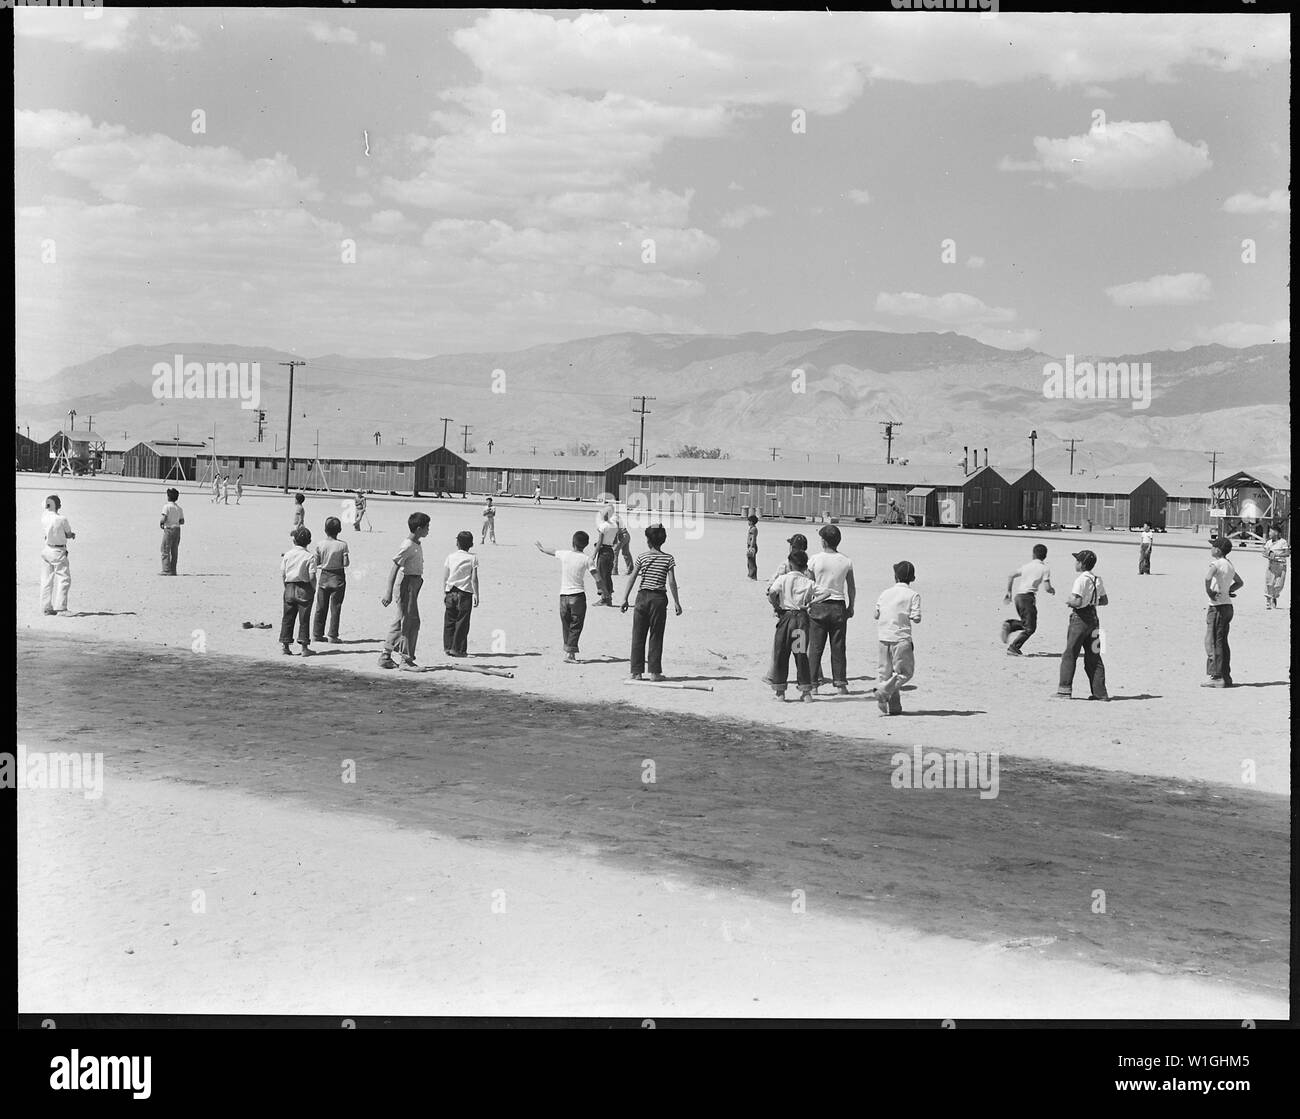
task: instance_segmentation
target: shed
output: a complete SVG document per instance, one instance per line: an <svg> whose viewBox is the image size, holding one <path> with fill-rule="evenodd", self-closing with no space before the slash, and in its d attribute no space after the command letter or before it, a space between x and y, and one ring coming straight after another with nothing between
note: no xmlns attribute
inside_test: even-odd
<svg viewBox="0 0 1300 1119"><path fill-rule="evenodd" d="M1056 487L1032 467L1022 475L1012 484L1011 515L1013 524L1033 528L1048 527L1052 521L1053 498Z"/></svg>

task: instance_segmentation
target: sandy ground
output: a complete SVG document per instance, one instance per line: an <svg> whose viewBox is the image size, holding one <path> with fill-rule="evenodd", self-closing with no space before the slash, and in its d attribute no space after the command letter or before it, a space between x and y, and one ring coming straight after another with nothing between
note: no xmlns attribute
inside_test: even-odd
<svg viewBox="0 0 1300 1119"><path fill-rule="evenodd" d="M578 667L559 662L556 562L531 548L535 537L554 547L593 519L589 506L502 509L496 546L481 547L484 599L471 631L469 664L505 666L512 681L443 671L403 677L376 668L383 573L413 506L433 516L428 567L436 569L459 528L479 529L478 503L373 501L374 533L344 534L355 552L341 644L310 660L281 658L274 633L239 628L242 620L279 623L278 555L286 545L291 508L284 497L251 493L237 509L187 492L180 579L156 575L160 487L64 479L57 487L74 528L72 617L40 617L35 537L47 479L18 478L19 740L30 749L104 751L110 777L103 799L29 789L20 798L20 998L22 1009L471 1013L1276 1017L1286 1015L1289 847L1288 612L1263 611L1259 556L1246 556L1234 638L1235 692L1200 690L1203 543L1162 538L1152 579L1136 577L1136 547L1125 537L1094 543L1110 593L1106 658L1116 705L1050 700L1066 610L1049 599L1032 657L1007 659L996 636L1006 572L1027 557L1031 538L844 526L866 603L873 602L899 557L917 563L926 614L906 719L882 720L870 698L875 627L850 623L851 697L782 706L759 681L770 642L771 612L744 574L741 524L705 520L699 540L672 530L686 614L669 620L665 671L713 684L711 694L624 685L630 616L592 609ZM890 755L913 745L1001 753L1001 795L890 789ZM442 665L439 595L427 593L421 661ZM764 524L759 571L771 571L793 526ZM1047 541L1063 587L1074 535ZM309 497L308 522L315 532L336 502ZM339 783L342 760L358 760L357 783ZM206 914L190 913L192 890L208 890ZM1106 890L1108 917L1092 913L1094 890ZM792 890L805 891L808 912L791 914Z"/></svg>
<svg viewBox="0 0 1300 1119"><path fill-rule="evenodd" d="M479 547L483 596L470 632L471 663L506 665L514 680L457 674L458 685L589 701L628 701L647 710L689 712L935 749L961 748L1236 785L1251 771L1256 789L1289 793L1289 609L1264 611L1262 559L1255 553L1235 557L1246 584L1238 598L1232 636L1235 691L1204 690L1205 538L1161 536L1150 578L1136 575L1137 542L1126 533L1090 537L1112 605L1101 610L1111 705L1088 703L1081 666L1072 704L1052 699L1068 613L1063 604L1081 534L1022 536L845 524L842 551L853 559L864 609L850 624L848 648L852 694L812 704L779 704L760 680L770 652L773 619L759 585L744 579L744 525L738 520L702 520L695 540L673 527L667 547L677 558L684 615L668 618L664 668L671 679L708 682L712 693L626 686L631 614L592 607L583 637L582 657L605 663L565 665L559 652L558 563L533 548L534 539L563 548L575 529L592 530L590 505L506 506L497 517L497 544ZM40 506L53 479L18 475L19 542L17 608L18 629L278 659L278 557L287 546L292 502L279 494L246 494L243 506L215 506L192 487L181 497L186 516L178 579L159 577L157 517L164 489L108 480L59 480L68 516L79 535L72 548L74 617L44 618L38 610ZM480 532L479 502L384 499L371 502L372 532L343 534L354 552L342 636L364 643L334 648L301 666L305 672L378 673L375 654L391 616L379 603L390 558L404 535L406 514L419 507L434 518L424 552L434 585L425 584L421 661L446 664L441 651L441 600L436 573L460 529ZM881 719L870 694L877 652L870 607L892 579L892 563L905 558L916 564L925 620L916 630L917 672L901 718ZM1040 604L1040 630L1019 659L1007 657L997 637L1006 578L1039 540L1047 542L1060 593ZM769 575L786 553L785 537L813 527L766 521L760 528L759 574ZM308 498L307 522L318 537L338 498ZM275 631L242 630L242 621L271 621Z"/></svg>
<svg viewBox="0 0 1300 1119"><path fill-rule="evenodd" d="M115 781L100 802L69 792L29 793L20 798L20 956L24 964L18 1004L21 1012L230 1013L398 1014L946 1018L1052 1016L1285 1018L1285 1000L1192 979L1130 974L1091 965L1041 961L1030 946L921 935L826 913L813 898L806 913L729 888L708 888L670 871L645 876L611 869L594 857L544 855L496 845L480 846L358 817L342 829L335 814L218 790L129 778Z"/></svg>

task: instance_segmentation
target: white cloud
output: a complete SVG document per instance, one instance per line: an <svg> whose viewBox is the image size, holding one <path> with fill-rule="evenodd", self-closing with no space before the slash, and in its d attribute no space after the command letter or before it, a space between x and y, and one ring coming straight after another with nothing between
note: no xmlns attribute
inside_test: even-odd
<svg viewBox="0 0 1300 1119"><path fill-rule="evenodd" d="M19 110L15 111L14 148L38 149L52 151L84 144L110 141L128 135L124 127L105 123L97 124L84 114L54 109L38 110Z"/></svg>
<svg viewBox="0 0 1300 1119"><path fill-rule="evenodd" d="M1201 328L1197 330L1197 338L1201 343L1217 343L1229 347L1238 348L1275 342L1290 343L1290 325L1288 320L1283 319L1270 324L1257 324L1237 321L1226 323L1210 328Z"/></svg>
<svg viewBox="0 0 1300 1119"><path fill-rule="evenodd" d="M148 36L150 44L157 49L170 53L197 50L200 44L199 36L189 28L180 24L175 24L164 32L150 31Z"/></svg>
<svg viewBox="0 0 1300 1119"><path fill-rule="evenodd" d="M728 184L728 191L743 191L744 187L734 180Z"/></svg>
<svg viewBox="0 0 1300 1119"><path fill-rule="evenodd" d="M1063 176L1070 181L1094 190L1163 189L1194 178L1213 167L1206 142L1192 144L1177 137L1168 120L1150 122L1108 121L1084 134L1057 139L1039 136L1033 142L1038 158L1031 161L1019 161L1004 156L997 166L1004 171L1042 171Z"/></svg>
<svg viewBox="0 0 1300 1119"><path fill-rule="evenodd" d="M1190 273L1158 275L1145 280L1108 287L1104 291L1115 305L1123 307L1154 306L1180 306L1208 300L1212 294L1212 283L1204 273Z"/></svg>
<svg viewBox="0 0 1300 1119"><path fill-rule="evenodd" d="M1085 98L1106 100L1115 98L1115 94L1101 86L1093 85L1089 85L1081 92Z"/></svg>
<svg viewBox="0 0 1300 1119"><path fill-rule="evenodd" d="M768 208L760 205L750 204L725 212L720 216L719 221L724 228L731 229L740 229L754 221L771 216L773 212Z"/></svg>
<svg viewBox="0 0 1300 1119"><path fill-rule="evenodd" d="M139 14L138 10L105 7L91 8L18 6L14 10L14 29L17 36L78 46L91 51L115 51L125 48L130 41L129 29Z"/></svg>
<svg viewBox="0 0 1300 1119"><path fill-rule="evenodd" d="M871 198L869 192L865 189L858 189L849 189L846 193L846 197L855 204L862 205L870 204Z"/></svg>
<svg viewBox="0 0 1300 1119"><path fill-rule="evenodd" d="M929 296L913 292L879 293L874 308L878 313L918 318L950 325L961 325L1001 323L1016 319L1016 311L1010 308L990 307L977 297L964 293L947 293L937 296Z"/></svg>
<svg viewBox="0 0 1300 1119"><path fill-rule="evenodd" d="M137 205L218 206L263 209L294 205L322 197L313 178L302 178L284 155L251 160L229 147L187 146L163 135L135 135L118 126L92 123L87 116L55 110L19 111L15 115L16 146L50 151L49 164L55 170L82 181L106 200Z"/></svg>
<svg viewBox="0 0 1300 1119"><path fill-rule="evenodd" d="M986 264L986 260L981 256L973 255L968 257L965 263L965 267L975 270L983 269Z"/></svg>
<svg viewBox="0 0 1300 1119"><path fill-rule="evenodd" d="M1246 192L1234 194L1225 201L1223 208L1224 212L1240 214L1275 213L1284 214L1289 213L1289 190L1284 188L1271 191L1267 196L1261 196Z"/></svg>
<svg viewBox="0 0 1300 1119"><path fill-rule="evenodd" d="M386 47L384 43L372 40L368 42L367 46L371 55L375 57L384 57L386 54Z"/></svg>
<svg viewBox="0 0 1300 1119"><path fill-rule="evenodd" d="M376 203L373 197L367 190L354 193L346 194L340 200L343 204L351 207L364 208L369 208Z"/></svg>
<svg viewBox="0 0 1300 1119"><path fill-rule="evenodd" d="M306 25L306 29L311 38L321 43L330 44L356 45L359 40L356 32L349 28L331 25L321 21L313 20Z"/></svg>
<svg viewBox="0 0 1300 1119"><path fill-rule="evenodd" d="M416 226L398 210L387 209L378 211L371 215L361 228L367 232L387 236L395 235L414 231Z"/></svg>

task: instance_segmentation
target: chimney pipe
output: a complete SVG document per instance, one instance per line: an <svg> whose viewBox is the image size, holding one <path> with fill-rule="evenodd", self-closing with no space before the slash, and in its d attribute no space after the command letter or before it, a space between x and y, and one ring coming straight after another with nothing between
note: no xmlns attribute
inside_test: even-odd
<svg viewBox="0 0 1300 1119"><path fill-rule="evenodd" d="M987 468L989 464L988 459L988 450L987 446L984 450L984 464Z"/></svg>
<svg viewBox="0 0 1300 1119"><path fill-rule="evenodd" d="M968 472L967 470L969 451L969 446L963 446L963 458L962 463L963 471L963 475L966 476Z"/></svg>

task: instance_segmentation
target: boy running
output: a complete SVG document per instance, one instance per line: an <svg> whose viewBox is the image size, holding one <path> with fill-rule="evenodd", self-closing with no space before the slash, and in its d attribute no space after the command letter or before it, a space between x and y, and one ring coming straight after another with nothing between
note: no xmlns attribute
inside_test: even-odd
<svg viewBox="0 0 1300 1119"><path fill-rule="evenodd" d="M879 655L878 680L875 690L876 700L882 715L892 716L902 714L900 690L914 675L915 665L912 626L921 622L921 603L919 593L912 590L911 585L915 578L914 565L908 561L901 561L893 566L895 585L882 592L876 604L874 616L878 624Z"/></svg>
<svg viewBox="0 0 1300 1119"><path fill-rule="evenodd" d="M1014 587L1014 604L1019 620L1007 620L1002 623L1001 639L1005 644L1012 633L1018 634L1007 648L1007 655L1021 656L1023 646L1037 630L1037 593L1040 587L1053 596L1056 592L1051 582L1050 570L1045 562L1048 553L1045 545L1035 544L1032 550L1033 559L1011 574L1008 578L1004 604L1012 604Z"/></svg>

